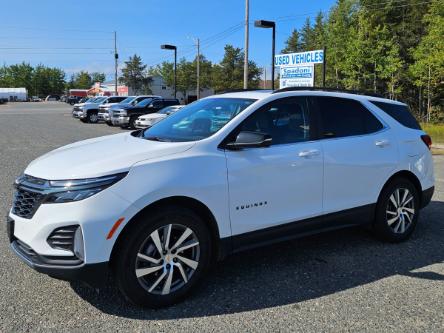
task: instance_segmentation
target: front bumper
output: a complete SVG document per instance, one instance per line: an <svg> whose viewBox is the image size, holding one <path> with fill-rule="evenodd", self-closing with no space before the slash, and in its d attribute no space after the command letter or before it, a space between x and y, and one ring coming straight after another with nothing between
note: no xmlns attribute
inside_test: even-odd
<svg viewBox="0 0 444 333"><path fill-rule="evenodd" d="M129 124L130 117L126 116L118 116L116 117L112 117L111 120L112 124L118 126L124 126Z"/></svg>
<svg viewBox="0 0 444 333"><path fill-rule="evenodd" d="M109 113L107 112L99 112L98 114L98 118L99 120L107 122L110 121Z"/></svg>
<svg viewBox="0 0 444 333"><path fill-rule="evenodd" d="M90 264L86 264L81 260L74 256L69 257L51 256L47 256L41 255L36 252L29 246L14 236L14 225L15 221L9 217L7 219L7 230L11 248L16 255L25 263L30 267L39 272L61 280L74 281L81 281L93 287L98 287L102 286L106 283L109 271L109 267L108 262Z"/></svg>
<svg viewBox="0 0 444 333"><path fill-rule="evenodd" d="M82 112L83 111L75 110L72 112L72 116L75 118L80 118L80 115Z"/></svg>
<svg viewBox="0 0 444 333"><path fill-rule="evenodd" d="M135 127L139 129L145 129L149 127L151 127L151 121L136 120L135 123Z"/></svg>

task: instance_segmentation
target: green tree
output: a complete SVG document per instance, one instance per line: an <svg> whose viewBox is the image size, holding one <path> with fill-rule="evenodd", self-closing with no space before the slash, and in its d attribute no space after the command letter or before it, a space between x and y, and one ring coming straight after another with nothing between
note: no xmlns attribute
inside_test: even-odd
<svg viewBox="0 0 444 333"><path fill-rule="evenodd" d="M122 70L122 74L119 79L120 82L123 83L133 90L135 94L144 93L149 93L150 89L151 78L147 75L146 70L147 65L143 64L141 57L136 55L130 57L128 61L125 61L125 64Z"/></svg>
<svg viewBox="0 0 444 333"><path fill-rule="evenodd" d="M81 71L75 75L74 84L74 88L77 89L90 89L93 83L91 76L87 71Z"/></svg>
<svg viewBox="0 0 444 333"><path fill-rule="evenodd" d="M92 73L91 74L91 79L93 83L99 82L101 83L105 82L106 78L106 77L105 73L98 72L94 72Z"/></svg>
<svg viewBox="0 0 444 333"><path fill-rule="evenodd" d="M221 91L233 89L239 89L243 87L243 76L244 54L241 48L237 48L230 45L225 45L225 53L223 58L220 63L213 66L213 71L212 84L215 91ZM249 88L258 88L262 71L253 61L249 61L248 68L248 84Z"/></svg>
<svg viewBox="0 0 444 333"><path fill-rule="evenodd" d="M424 16L423 21L426 31L425 35L421 40L419 44L413 51L413 56L415 61L410 67L410 71L413 77L415 85L424 89L426 93L427 107L427 115L426 119L439 120L444 121L444 106L442 102L444 98L444 8L444 2L441 0L434 0L431 5L428 13Z"/></svg>
<svg viewBox="0 0 444 333"><path fill-rule="evenodd" d="M287 53L298 52L302 50L302 44L300 39L301 39L299 31L296 29L294 29L290 36L286 41L285 44L285 48L280 52L285 53Z"/></svg>

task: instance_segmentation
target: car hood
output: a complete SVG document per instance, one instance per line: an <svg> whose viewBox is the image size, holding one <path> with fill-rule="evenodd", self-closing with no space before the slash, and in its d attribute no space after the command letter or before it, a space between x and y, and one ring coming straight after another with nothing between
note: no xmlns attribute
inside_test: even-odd
<svg viewBox="0 0 444 333"><path fill-rule="evenodd" d="M161 142L145 140L131 135L131 133L123 133L119 134L95 138L74 143L54 150L32 161L26 169L24 173L34 177L52 180L77 179L97 177L127 171L136 163L142 161L183 152L191 148L196 143L190 142Z"/></svg>
<svg viewBox="0 0 444 333"><path fill-rule="evenodd" d="M161 118L166 118L167 115L163 114L154 113L152 114L141 116L140 115L139 119L144 120L156 119Z"/></svg>

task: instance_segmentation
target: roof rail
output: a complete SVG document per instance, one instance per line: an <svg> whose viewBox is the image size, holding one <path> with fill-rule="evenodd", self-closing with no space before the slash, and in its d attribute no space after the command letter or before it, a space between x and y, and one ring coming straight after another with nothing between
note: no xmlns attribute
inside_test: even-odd
<svg viewBox="0 0 444 333"><path fill-rule="evenodd" d="M230 89L215 93L218 94L232 93L239 92L257 91L272 91L271 89L267 89L255 88L257 89L251 88L245 89L239 88L241 89Z"/></svg>
<svg viewBox="0 0 444 333"><path fill-rule="evenodd" d="M384 98L384 96L380 94L372 92L364 91L351 90L335 88L317 87L285 87L287 88L278 89L272 92L275 93L294 91L319 91L334 92L345 93L361 95L365 95L375 97L379 97Z"/></svg>

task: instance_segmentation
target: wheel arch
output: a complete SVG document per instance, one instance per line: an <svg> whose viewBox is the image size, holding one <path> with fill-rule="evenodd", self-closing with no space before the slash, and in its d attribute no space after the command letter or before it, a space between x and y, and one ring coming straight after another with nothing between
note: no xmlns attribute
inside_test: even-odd
<svg viewBox="0 0 444 333"><path fill-rule="evenodd" d="M224 250L221 245L219 230L216 219L210 209L205 204L198 200L187 196L173 196L171 197L163 198L148 205L142 209L129 220L119 234L113 246L110 256L110 262L112 262L125 234L135 226L140 217L155 209L168 206L175 206L184 207L192 210L199 215L208 227L212 241L212 250L216 260L222 257Z"/></svg>
<svg viewBox="0 0 444 333"><path fill-rule="evenodd" d="M403 178L409 180L415 187L418 193L420 203L422 203L422 187L420 182L417 176L412 172L408 170L400 170L402 171L398 171L391 176L385 183L383 187L381 189L378 196L378 201L381 194L386 186L391 183L394 179L399 178Z"/></svg>

